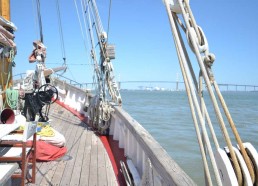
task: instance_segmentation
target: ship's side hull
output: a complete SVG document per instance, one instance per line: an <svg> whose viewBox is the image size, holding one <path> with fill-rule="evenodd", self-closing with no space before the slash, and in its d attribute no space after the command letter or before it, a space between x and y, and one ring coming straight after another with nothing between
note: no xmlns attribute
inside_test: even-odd
<svg viewBox="0 0 258 186"><path fill-rule="evenodd" d="M134 178L135 185L195 185L191 178L186 174L161 146L149 133L120 106L114 106L115 111L112 115L109 135L110 133L109 139L104 139L102 141L106 148L113 163L114 172L119 172L120 166L113 158L119 158L112 153L112 149L124 149L124 155L119 159L127 164L127 168L131 173ZM79 113L79 117L89 123L91 122L86 109L92 97L92 95L77 87L70 85L65 82L55 78L54 85L59 89L59 103L76 113ZM118 142L114 144L110 142L110 138ZM116 144L120 147L118 148L111 147Z"/></svg>

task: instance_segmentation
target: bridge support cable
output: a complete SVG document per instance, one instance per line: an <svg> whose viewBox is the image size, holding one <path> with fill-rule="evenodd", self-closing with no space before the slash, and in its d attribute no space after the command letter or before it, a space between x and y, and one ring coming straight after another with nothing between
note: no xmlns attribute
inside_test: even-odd
<svg viewBox="0 0 258 186"><path fill-rule="evenodd" d="M184 79L189 102L200 148L203 160L206 178L208 186L212 184L208 167L206 156L203 150L207 148L215 176L217 185L221 185L226 183L242 185L257 184L257 171L255 179L255 172L252 160L258 157L253 158L253 156L257 156L257 152L253 154L247 153L244 145L237 130L223 97L216 82L212 69L212 65L215 60L215 55L209 52L209 48L207 40L200 26L198 26L195 20L188 1L184 0L164 0L169 19L172 32L178 56L179 62ZM214 111L226 144L225 151L220 149L218 141L208 112L203 94L203 79L213 106ZM195 74L181 35L181 33L178 27L179 25L185 33L190 48L195 55L200 69L198 82ZM221 112L220 107L222 107L229 124L234 135L241 153L233 146ZM206 128L206 119L208 124L216 150L213 152ZM202 131L202 139L200 136L199 123L199 121ZM179 19L178 14L182 14L183 21ZM225 182L225 178L222 177L227 175L227 182ZM230 171L235 175L228 175ZM248 173L242 172L248 169ZM241 158L244 162L244 166L243 164Z"/></svg>

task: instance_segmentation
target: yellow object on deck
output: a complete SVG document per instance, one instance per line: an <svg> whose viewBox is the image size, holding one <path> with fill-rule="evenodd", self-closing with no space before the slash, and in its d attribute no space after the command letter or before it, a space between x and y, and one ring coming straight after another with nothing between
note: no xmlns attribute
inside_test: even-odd
<svg viewBox="0 0 258 186"><path fill-rule="evenodd" d="M46 127L42 127L40 132L37 132L38 135L46 137L51 137L55 136L54 130L52 129L53 128L48 125L44 126Z"/></svg>

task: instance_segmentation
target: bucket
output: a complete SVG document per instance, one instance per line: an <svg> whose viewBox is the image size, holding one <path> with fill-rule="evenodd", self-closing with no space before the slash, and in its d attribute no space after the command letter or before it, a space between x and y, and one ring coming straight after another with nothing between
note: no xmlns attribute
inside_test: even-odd
<svg viewBox="0 0 258 186"><path fill-rule="evenodd" d="M6 124L13 124L15 120L15 114L13 110L8 108L4 109L1 113L0 117L1 121L1 123Z"/></svg>

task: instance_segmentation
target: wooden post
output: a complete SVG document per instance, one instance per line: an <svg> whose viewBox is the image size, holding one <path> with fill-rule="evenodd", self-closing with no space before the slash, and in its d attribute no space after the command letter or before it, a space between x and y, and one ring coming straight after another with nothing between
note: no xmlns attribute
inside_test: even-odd
<svg viewBox="0 0 258 186"><path fill-rule="evenodd" d="M10 0L0 0L0 15L6 19L6 20L10 20Z"/></svg>
<svg viewBox="0 0 258 186"><path fill-rule="evenodd" d="M8 61L8 58L7 58L3 57L5 58L0 58L0 83L2 90L5 90L11 86L12 86L12 66L11 62ZM0 15L7 20L10 21L10 0L0 0ZM5 94L3 94L3 104L5 101Z"/></svg>

